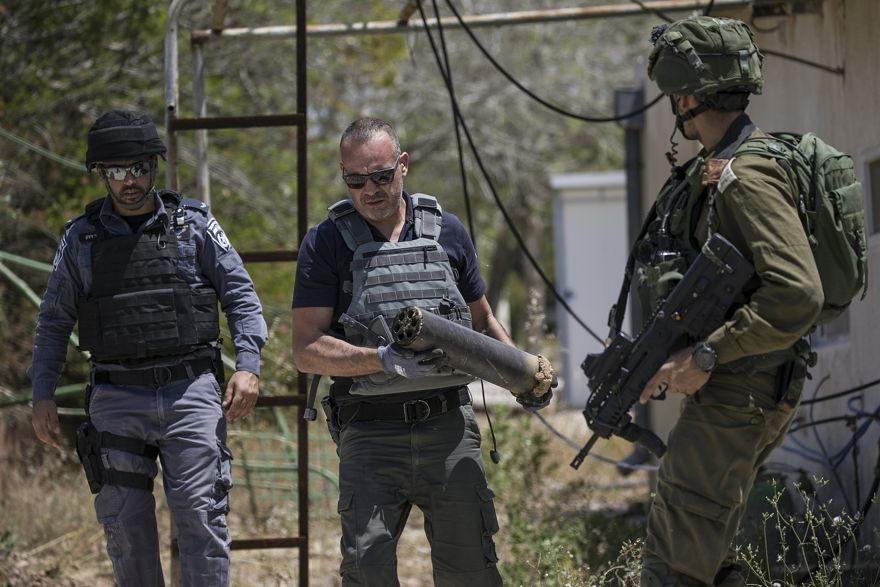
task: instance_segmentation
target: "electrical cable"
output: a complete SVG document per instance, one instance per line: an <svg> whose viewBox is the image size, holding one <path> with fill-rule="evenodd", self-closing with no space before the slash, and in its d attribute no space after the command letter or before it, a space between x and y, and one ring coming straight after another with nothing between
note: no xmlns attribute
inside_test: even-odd
<svg viewBox="0 0 880 587"><path fill-rule="evenodd" d="M652 7L650 7L645 4L640 0L630 0L641 8L643 12L647 13L651 13L657 16L669 24L675 21L673 19L660 11Z"/></svg>
<svg viewBox="0 0 880 587"><path fill-rule="evenodd" d="M605 463L628 469L641 470L656 471L660 468L656 465L649 465L628 463L624 461L619 461L590 452L588 456ZM534 414L550 432L569 446L576 450L580 450L581 446L575 443L553 427L540 413L535 412Z"/></svg>
<svg viewBox="0 0 880 587"><path fill-rule="evenodd" d="M436 0L432 0L445 64L445 74L449 82L448 88L449 92L451 105L453 112L453 119L456 141L457 152L465 205L470 236L476 251L476 242L472 211L464 160L463 150L459 124L459 116L457 112L458 107L454 92L452 75L443 26Z"/></svg>
<svg viewBox="0 0 880 587"><path fill-rule="evenodd" d="M860 385L856 387L829 395L801 402L800 406L809 405L814 403L818 403L845 396L861 391L880 384L880 379L879 379Z"/></svg>
<svg viewBox="0 0 880 587"><path fill-rule="evenodd" d="M572 317L582 327L599 342L603 343L604 339L589 328L557 290L552 282L543 270L533 255L526 246L523 238L509 214L500 198L488 172L484 164L459 107L456 105L454 110L458 118L476 162L486 180L494 200L522 252L559 303ZM442 62L432 34L429 28L421 0L417 0L417 5L424 24L427 36L445 84L449 92L449 82L441 66Z"/></svg>
<svg viewBox="0 0 880 587"><path fill-rule="evenodd" d="M547 108L561 115L586 122L597 123L617 122L629 118L640 115L660 101L662 94L650 102L637 109L622 115L606 117L591 117L570 112L549 102L538 96L520 83L502 66L495 59L480 42L455 7L451 0L447 0L447 4L465 31L477 47L495 68L517 88L531 98Z"/></svg>
<svg viewBox="0 0 880 587"><path fill-rule="evenodd" d="M715 0L710 0L710 1L703 13L704 16L709 16L711 11L712 10L714 6Z"/></svg>

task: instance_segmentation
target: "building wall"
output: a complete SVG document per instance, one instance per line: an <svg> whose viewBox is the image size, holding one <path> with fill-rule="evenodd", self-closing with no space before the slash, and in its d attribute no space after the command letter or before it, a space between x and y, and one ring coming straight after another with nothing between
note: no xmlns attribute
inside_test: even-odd
<svg viewBox="0 0 880 587"><path fill-rule="evenodd" d="M824 0L821 14L795 14L791 16L755 19L751 24L758 46L845 70L843 76L769 55L764 60L764 95L754 97L748 111L754 121L764 130L813 131L843 151L853 155L862 182L867 183L867 162L880 156L880 47L876 35L876 23L880 21L880 3L876 0ZM869 278L874 276L864 301L856 301L841 322L831 327L845 334L832 342L816 344L820 360L805 388L805 398L832 394L880 378L880 361L877 356L880 339L876 325L880 324L880 233L869 238ZM782 462L809 470L831 480L825 490L852 513L861 506L872 481L878 454L878 424L869 425L858 443L858 459L855 465L849 452L835 469L822 457L822 446L832 455L846 448L853 438L853 431L840 421L793 433L783 447L770 456L770 461ZM669 148L668 138L674 123L668 104L663 103L648 112L644 137L645 185L644 201L646 210L670 170L663 155ZM852 408L873 412L880 406L880 387L872 387L850 407L846 398L815 404L812 410L803 407L798 414L801 423L853 413ZM675 401L659 406L655 401L653 426L665 437L678 415ZM878 527L880 506L873 507L863 527L862 541L879 541L870 529ZM718 14L751 22L751 6ZM696 152L696 145L688 145L678 135L680 163ZM656 96L656 87L645 79L647 100Z"/></svg>

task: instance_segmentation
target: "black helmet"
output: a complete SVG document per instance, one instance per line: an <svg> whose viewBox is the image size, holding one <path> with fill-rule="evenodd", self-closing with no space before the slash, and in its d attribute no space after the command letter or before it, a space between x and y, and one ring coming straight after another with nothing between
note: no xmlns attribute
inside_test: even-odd
<svg viewBox="0 0 880 587"><path fill-rule="evenodd" d="M658 26L652 32L654 47L649 59L648 76L657 83L662 93L673 95L689 94L701 97L717 94L750 93L761 94L763 82L761 67L763 58L753 40L752 33L746 24L738 20L718 17L699 16L684 19L671 24Z"/></svg>
<svg viewBox="0 0 880 587"><path fill-rule="evenodd" d="M93 124L88 132L86 166L89 171L98 163L104 161L134 159L145 156L158 155L165 156L166 147L158 135L155 125L147 115L136 111L114 110L101 115Z"/></svg>

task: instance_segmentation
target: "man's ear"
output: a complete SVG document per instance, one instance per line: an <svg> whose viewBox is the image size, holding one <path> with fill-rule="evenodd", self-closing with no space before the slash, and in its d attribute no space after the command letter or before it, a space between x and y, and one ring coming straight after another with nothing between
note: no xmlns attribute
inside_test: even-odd
<svg viewBox="0 0 880 587"><path fill-rule="evenodd" d="M405 176L408 171L408 160L409 158L408 153L404 151L401 153L400 158L401 176Z"/></svg>

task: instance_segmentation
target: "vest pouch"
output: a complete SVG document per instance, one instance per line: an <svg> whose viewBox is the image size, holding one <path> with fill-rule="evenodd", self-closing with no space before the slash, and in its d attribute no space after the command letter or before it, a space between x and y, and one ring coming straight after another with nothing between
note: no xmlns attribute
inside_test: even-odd
<svg viewBox="0 0 880 587"><path fill-rule="evenodd" d="M219 314L217 309L218 301L216 292L210 288L197 288L191 292L191 306L193 318L194 340L185 342L189 344L218 340L220 335L219 320Z"/></svg>
<svg viewBox="0 0 880 587"><path fill-rule="evenodd" d="M175 288L164 288L144 291L117 294L96 300L100 318L99 344L92 350L95 360L115 360L150 357L163 354L165 350L179 347L180 335L178 327Z"/></svg>

